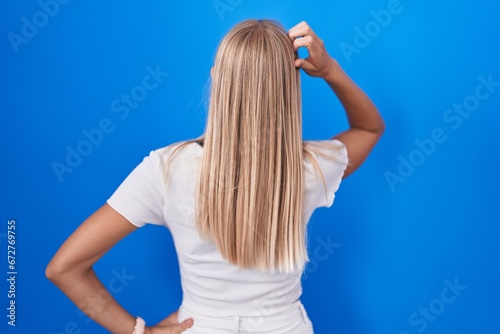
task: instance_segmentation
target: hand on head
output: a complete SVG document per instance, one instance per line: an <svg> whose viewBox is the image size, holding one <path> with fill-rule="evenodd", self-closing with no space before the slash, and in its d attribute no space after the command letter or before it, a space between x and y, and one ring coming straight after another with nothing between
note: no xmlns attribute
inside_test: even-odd
<svg viewBox="0 0 500 334"><path fill-rule="evenodd" d="M298 58L295 61L295 66L303 69L310 76L323 78L327 77L336 65L336 61L330 56L326 50L323 42L315 33L306 22L303 21L289 30L288 34L293 43L294 48L296 52L301 47L306 47L308 51L309 55L306 59Z"/></svg>

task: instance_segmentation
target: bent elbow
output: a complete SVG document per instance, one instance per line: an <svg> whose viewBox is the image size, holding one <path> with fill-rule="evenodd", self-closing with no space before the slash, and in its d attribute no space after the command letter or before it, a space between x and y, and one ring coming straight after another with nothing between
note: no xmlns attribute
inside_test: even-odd
<svg viewBox="0 0 500 334"><path fill-rule="evenodd" d="M56 263L55 264L53 260L51 260L47 265L45 269L45 274L46 278L53 282L57 280L62 274L64 272L60 266L58 267Z"/></svg>
<svg viewBox="0 0 500 334"><path fill-rule="evenodd" d="M386 127L384 120L381 118L380 118L374 130L372 131L375 133L380 137L382 136L385 131Z"/></svg>
<svg viewBox="0 0 500 334"><path fill-rule="evenodd" d="M379 131L381 137L385 131L386 127L385 123L382 119L381 122L380 129Z"/></svg>
<svg viewBox="0 0 500 334"><path fill-rule="evenodd" d="M45 274L46 278L55 284L59 286L66 282L70 282L75 279L82 276L87 274L92 268L91 266L83 265L79 265L71 264L59 258L53 258L47 265L45 269Z"/></svg>
<svg viewBox="0 0 500 334"><path fill-rule="evenodd" d="M66 265L60 261L59 261L52 259L47 265L45 269L45 274L46 278L57 285L57 282L61 282L65 279L64 278L68 276L68 274L72 273L73 271Z"/></svg>

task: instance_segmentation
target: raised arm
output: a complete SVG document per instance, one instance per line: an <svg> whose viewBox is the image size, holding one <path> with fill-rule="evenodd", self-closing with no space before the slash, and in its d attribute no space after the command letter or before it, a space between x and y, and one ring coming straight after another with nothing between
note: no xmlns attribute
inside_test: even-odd
<svg viewBox="0 0 500 334"><path fill-rule="evenodd" d="M110 206L105 204L81 224L63 244L54 256L46 268L46 276L59 288L87 315L112 333L127 334L132 334L136 322L135 318L119 305L98 278L92 268L93 264L119 241L137 228ZM146 333L180 333L191 325L187 320L180 324L176 324L176 314L172 314L156 326L146 328Z"/></svg>
<svg viewBox="0 0 500 334"><path fill-rule="evenodd" d="M385 124L376 107L370 99L352 80L343 70L335 59L328 55L323 42L304 21L289 30L289 35L293 42L295 50L301 47L307 47L309 54L307 59L296 59L295 66L302 68L308 75L323 78L330 86L344 107L350 128L332 138L340 140L347 148L349 163L344 173L343 179L355 171L365 160L385 130Z"/></svg>

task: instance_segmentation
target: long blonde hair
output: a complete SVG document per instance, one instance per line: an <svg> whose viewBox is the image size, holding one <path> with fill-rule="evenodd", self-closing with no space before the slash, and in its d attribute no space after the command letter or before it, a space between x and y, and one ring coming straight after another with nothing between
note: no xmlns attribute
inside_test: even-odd
<svg viewBox="0 0 500 334"><path fill-rule="evenodd" d="M308 259L307 251L306 224L304 213L304 186L303 159L308 157L325 182L318 165L309 150L321 154L312 143L302 142L302 122L300 76L299 69L294 66L296 55L292 43L283 27L277 22L269 20L247 20L235 25L222 40L218 48L213 69L208 117L204 134L198 138L186 141L177 146L170 157L179 149L190 143L197 142L204 145L196 203L196 226L201 236L212 241L224 258L234 265L265 271L291 272L298 269L302 271ZM167 161L165 172L169 170Z"/></svg>

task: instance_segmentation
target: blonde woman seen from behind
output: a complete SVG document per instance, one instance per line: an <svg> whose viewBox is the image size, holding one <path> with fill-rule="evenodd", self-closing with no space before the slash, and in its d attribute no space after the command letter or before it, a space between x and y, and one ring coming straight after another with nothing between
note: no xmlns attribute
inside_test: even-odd
<svg viewBox="0 0 500 334"><path fill-rule="evenodd" d="M200 137L153 150L129 175L101 208L84 221L59 249L46 268L46 276L80 308L96 322L113 333L190 334L233 333L312 334L313 326L301 301L301 275L307 263L307 222L316 208L331 206L342 179L354 172L365 160L383 133L385 125L375 105L342 69L336 60L329 56L322 42L306 22L302 22L286 32L279 23L269 20L246 20L234 26L222 40L217 50L213 67L209 110L205 131ZM94 263L125 236L148 223L167 227L172 235L178 256L183 294L183 299L179 309L154 326L147 325L141 317L129 313L116 302L97 277L93 269ZM342 103L349 123L349 129L328 139L317 141L302 141L300 68L311 76L324 79ZM306 59L297 59L297 50L302 47L309 51Z"/></svg>

